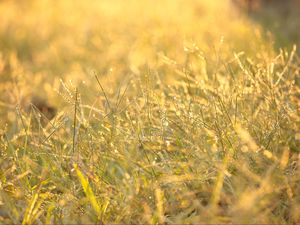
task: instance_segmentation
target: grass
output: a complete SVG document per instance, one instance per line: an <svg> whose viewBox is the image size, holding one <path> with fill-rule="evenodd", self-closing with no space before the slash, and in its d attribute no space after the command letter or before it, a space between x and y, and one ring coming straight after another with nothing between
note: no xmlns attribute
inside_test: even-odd
<svg viewBox="0 0 300 225"><path fill-rule="evenodd" d="M217 2L165 0L158 6L147 0L108 1L31 1L27 4L14 1L1 1L0 6L0 119L0 224L240 224L297 224L300 220L300 148L300 101L299 58L296 47L277 49L278 41L273 34L264 30L262 26L235 9L229 1ZM52 120L30 103L32 96L41 96L59 111Z"/></svg>

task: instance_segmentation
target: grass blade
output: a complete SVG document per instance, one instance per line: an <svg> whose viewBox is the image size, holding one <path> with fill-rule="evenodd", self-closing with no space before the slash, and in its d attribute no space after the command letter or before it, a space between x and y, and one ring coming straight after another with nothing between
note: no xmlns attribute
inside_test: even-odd
<svg viewBox="0 0 300 225"><path fill-rule="evenodd" d="M81 184L85 194L93 208L97 215L100 216L101 212L101 208L98 203L90 185L88 181L84 176L80 170L79 169L77 165L78 164L74 164L74 168Z"/></svg>

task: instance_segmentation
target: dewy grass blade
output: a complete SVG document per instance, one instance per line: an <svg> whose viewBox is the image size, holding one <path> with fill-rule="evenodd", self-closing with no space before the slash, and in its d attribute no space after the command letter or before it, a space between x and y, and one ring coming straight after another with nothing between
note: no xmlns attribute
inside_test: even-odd
<svg viewBox="0 0 300 225"><path fill-rule="evenodd" d="M76 143L76 128L77 122L76 124L77 120L77 102L78 94L78 90L76 87L75 94L75 100L74 111L73 126L73 147L72 145L73 154L75 153Z"/></svg>

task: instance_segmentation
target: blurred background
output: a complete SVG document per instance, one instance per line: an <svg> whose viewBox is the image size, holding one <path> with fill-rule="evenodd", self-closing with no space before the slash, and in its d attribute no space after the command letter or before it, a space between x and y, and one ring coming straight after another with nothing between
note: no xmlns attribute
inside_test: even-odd
<svg viewBox="0 0 300 225"><path fill-rule="evenodd" d="M196 51L205 58L207 73L219 59L221 54L224 60L229 59L236 53L243 51L249 56L254 56L263 59L268 55L275 55L279 48L291 49L294 44L299 44L299 0L278 1L274 0L221 0L217 1L195 0L165 0L161 1L141 0L83 0L33 0L27 1L1 0L0 8L0 103L2 118L6 118L7 112L15 109L16 104L25 105L34 96L42 97L56 107L65 106L65 100L58 93L62 92L64 81L74 87L80 85L88 86L86 95L94 96L96 88L94 75L97 74L109 94L132 78L140 75L147 68L153 69L164 82L172 82L174 78L164 67L167 59L180 64L184 63L187 56L186 52Z"/></svg>
<svg viewBox="0 0 300 225"><path fill-rule="evenodd" d="M300 0L243 0L245 1L237 0L233 0L234 2L239 8L244 10L252 20L256 22L263 27L265 31L273 32L272 33L276 40L276 46L277 48L290 46L294 44L299 45L300 36L299 31Z"/></svg>

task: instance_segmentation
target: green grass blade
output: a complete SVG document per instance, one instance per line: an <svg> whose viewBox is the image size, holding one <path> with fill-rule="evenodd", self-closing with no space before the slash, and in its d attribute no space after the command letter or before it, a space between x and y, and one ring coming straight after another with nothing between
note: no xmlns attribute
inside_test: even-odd
<svg viewBox="0 0 300 225"><path fill-rule="evenodd" d="M85 194L97 215L100 216L101 212L101 208L98 203L90 185L89 184L88 180L87 180L79 169L77 165L78 164L74 164L74 168L76 171L78 177L83 189Z"/></svg>

